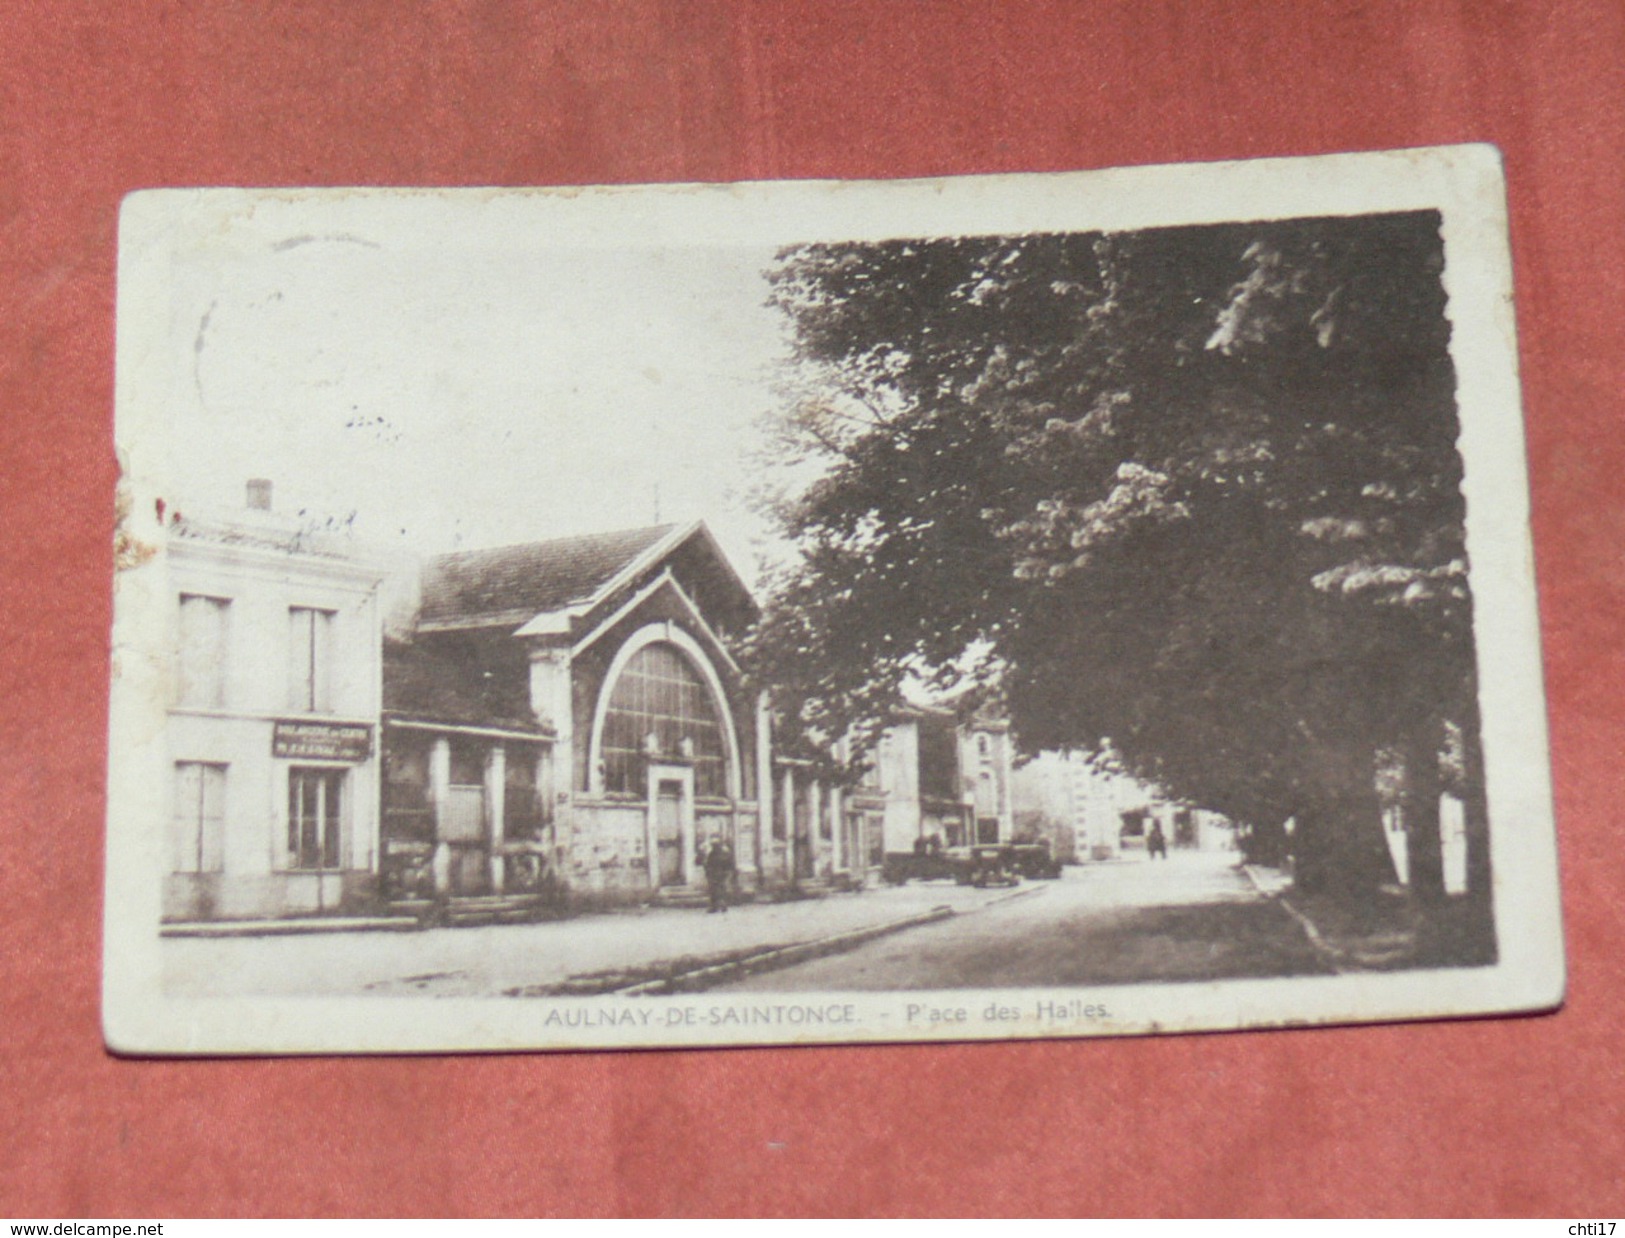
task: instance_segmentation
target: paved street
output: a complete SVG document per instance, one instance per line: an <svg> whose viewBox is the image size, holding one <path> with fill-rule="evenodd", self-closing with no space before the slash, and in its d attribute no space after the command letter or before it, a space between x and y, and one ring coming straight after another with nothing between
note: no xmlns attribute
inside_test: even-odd
<svg viewBox="0 0 1625 1238"><path fill-rule="evenodd" d="M704 910L643 908L536 924L441 928L418 932L316 933L277 937L167 938L162 941L165 991L174 997L399 994L465 997L544 989L583 975L636 971L655 963L706 960L731 953L800 943L895 922L945 905L966 913L1009 894L1007 889L979 890L936 881L781 904L750 904L733 908L726 915L708 915Z"/></svg>
<svg viewBox="0 0 1625 1238"><path fill-rule="evenodd" d="M1183 981L1329 973L1300 927L1278 903L1261 897L1230 854L1175 853L1166 863L1138 860L1068 869L1062 881L1029 884L1023 897L875 941L850 952L819 959L800 966L751 976L715 991L873 990L972 987L1087 986L1146 981Z"/></svg>
<svg viewBox="0 0 1625 1238"><path fill-rule="evenodd" d="M693 909L641 909L547 923L397 932L319 933L285 937L175 938L163 940L166 990L174 996L395 994L443 996L538 995L581 983L614 987L657 970L681 970L735 955L886 926L946 906L955 914L793 967L761 972L717 990L909 989L972 986L1082 985L1318 973L1327 970L1299 927L1279 905L1260 896L1230 854L1176 854L1166 863L1135 859L1068 869L1062 880L980 891L936 881L784 904L745 905L715 916Z"/></svg>

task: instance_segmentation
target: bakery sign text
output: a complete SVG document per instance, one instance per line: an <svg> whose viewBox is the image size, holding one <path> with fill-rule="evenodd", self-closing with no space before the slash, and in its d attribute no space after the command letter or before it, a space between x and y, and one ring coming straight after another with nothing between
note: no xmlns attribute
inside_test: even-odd
<svg viewBox="0 0 1625 1238"><path fill-rule="evenodd" d="M372 727L366 724L330 723L303 721L278 720L273 723L272 757L314 759L353 762L366 761L370 755L372 747Z"/></svg>

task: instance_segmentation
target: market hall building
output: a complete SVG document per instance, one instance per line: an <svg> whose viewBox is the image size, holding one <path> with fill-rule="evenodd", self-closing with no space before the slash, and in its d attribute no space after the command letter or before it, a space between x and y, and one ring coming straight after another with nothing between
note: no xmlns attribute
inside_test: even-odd
<svg viewBox="0 0 1625 1238"><path fill-rule="evenodd" d="M749 683L729 647L758 615L756 602L703 523L626 530L437 556L423 565L418 608L385 642L383 734L383 887L390 897L478 900L565 890L577 904L624 902L694 894L703 883L702 850L715 837L732 845L744 891L860 887L879 874L889 852L911 853L919 838L935 836L950 846L1011 840L1009 725L985 716L962 719L949 709L915 705L899 712L855 785L843 787L822 777L809 762L774 752L772 707L764 685Z"/></svg>
<svg viewBox="0 0 1625 1238"><path fill-rule="evenodd" d="M701 885L700 850L712 836L731 841L745 886L761 881L763 802L759 796L771 759L766 704L730 654L728 645L758 614L754 600L703 523L626 530L436 556L422 565L417 612L385 641L383 862L386 892L467 898L534 892L538 881L558 882L585 903L627 901Z"/></svg>

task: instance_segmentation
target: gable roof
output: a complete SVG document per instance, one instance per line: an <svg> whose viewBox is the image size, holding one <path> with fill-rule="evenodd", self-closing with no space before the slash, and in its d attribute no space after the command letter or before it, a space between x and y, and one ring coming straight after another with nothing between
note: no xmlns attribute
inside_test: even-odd
<svg viewBox="0 0 1625 1238"><path fill-rule="evenodd" d="M653 548L670 538L680 526L669 524L440 555L430 560L424 568L420 625L426 628L524 623L536 615L591 602Z"/></svg>

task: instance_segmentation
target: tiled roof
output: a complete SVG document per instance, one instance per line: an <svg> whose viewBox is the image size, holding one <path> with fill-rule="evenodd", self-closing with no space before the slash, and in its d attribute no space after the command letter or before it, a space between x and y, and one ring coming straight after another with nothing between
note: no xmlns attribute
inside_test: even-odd
<svg viewBox="0 0 1625 1238"><path fill-rule="evenodd" d="M541 733L545 729L538 725L524 696L525 684L511 676L486 676L477 665L451 649L427 640L404 642L385 639L383 650L383 707L387 716L452 725L475 725Z"/></svg>
<svg viewBox="0 0 1625 1238"><path fill-rule="evenodd" d="M472 623L480 620L524 622L528 618L586 600L642 554L672 532L677 525L661 525L487 549L452 553L431 559L424 571L420 622L427 625Z"/></svg>

